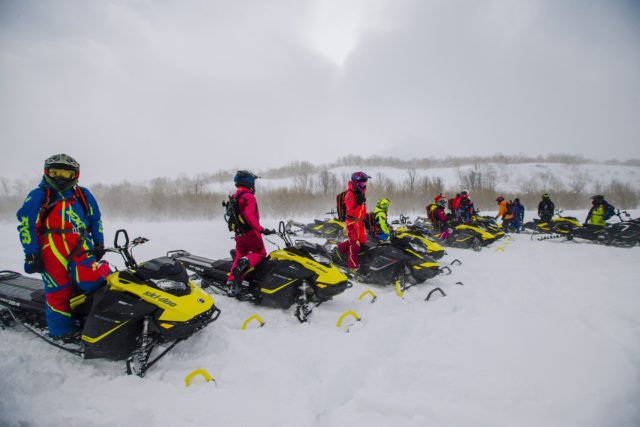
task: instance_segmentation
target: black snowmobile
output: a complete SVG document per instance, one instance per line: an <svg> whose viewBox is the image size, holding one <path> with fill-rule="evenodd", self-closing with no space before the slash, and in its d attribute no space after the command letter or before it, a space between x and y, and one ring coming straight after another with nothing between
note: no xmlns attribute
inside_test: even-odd
<svg viewBox="0 0 640 427"><path fill-rule="evenodd" d="M359 280L369 283L385 285L399 283L402 289L421 283L438 275L443 272L451 273L450 267L441 267L439 263L425 252L418 254L409 239L396 239L392 236L390 242L378 242L373 239L366 242L361 248L359 256ZM348 263L346 255L341 253L336 246L330 251L333 261L346 272Z"/></svg>
<svg viewBox="0 0 640 427"><path fill-rule="evenodd" d="M444 246L465 249L471 249L475 251L480 251L483 247L487 246L497 240L497 237L482 228L471 225L461 224L452 226L452 233L445 239L441 238L442 233L438 230L434 229L429 220L425 218L419 217L412 224L410 229L414 232L432 236L438 242Z"/></svg>
<svg viewBox="0 0 640 427"><path fill-rule="evenodd" d="M186 271L178 262L166 257L156 258L138 265L131 254L133 248L149 240L139 237L130 242L126 230L118 230L113 247L106 251L118 253L123 257L127 269L110 273L105 286L90 294L78 293L70 300L74 318L79 322L82 333L81 338L70 343L51 338L48 334L45 318L44 284L41 280L6 270L0 272L0 326L6 327L19 323L47 342L59 348L86 359L104 358L114 360L126 360L126 373L141 376L178 343L186 339L218 318L220 311L215 305L212 297L189 281Z"/></svg>
<svg viewBox="0 0 640 427"><path fill-rule="evenodd" d="M238 299L269 307L288 309L295 304L295 315L300 322L305 322L315 306L331 299L351 286L346 275L333 265L325 249L319 245L299 240L293 243L290 238L284 222L280 222L277 234L285 243L285 248L272 251L266 259L253 269L246 273ZM167 256L178 261L187 269L194 272L201 280L201 286L222 295L228 295L229 290L227 279L232 267L234 251L231 258L215 260L191 254L183 250L169 251Z"/></svg>
<svg viewBox="0 0 640 427"><path fill-rule="evenodd" d="M567 239L572 240L576 238L590 241L591 242L610 246L623 247L632 247L640 244L640 219L631 220L629 214L625 211L621 212L619 210L616 214L620 220L618 223L608 224L604 227L589 225L574 228L566 235ZM626 214L627 220L622 219L622 214Z"/></svg>
<svg viewBox="0 0 640 427"><path fill-rule="evenodd" d="M532 231L532 236L537 233L542 234L551 234L568 235L573 230L577 228L582 227L582 223L575 217L569 216L563 216L561 215L563 211L556 211L555 216L549 222L545 222L539 219L535 219L524 224L523 223L523 228Z"/></svg>

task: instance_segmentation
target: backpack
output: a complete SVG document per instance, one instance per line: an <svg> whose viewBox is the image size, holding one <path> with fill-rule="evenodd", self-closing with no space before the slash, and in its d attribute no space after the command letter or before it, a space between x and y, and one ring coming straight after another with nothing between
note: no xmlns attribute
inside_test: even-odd
<svg viewBox="0 0 640 427"><path fill-rule="evenodd" d="M51 197L51 189L47 187L45 190L45 196L41 205L38 216L40 221L39 232L40 233L44 227L45 221L48 216L59 201L62 201L62 199L56 199L52 204ZM75 186L73 189L73 193L74 199L79 201L84 213L86 218L89 211L89 208L84 191L81 187Z"/></svg>
<svg viewBox="0 0 640 427"><path fill-rule="evenodd" d="M243 220L239 207L238 200L245 192L241 192L236 198L232 195L228 195L229 201L223 201L222 204L225 210L224 213L224 218L227 223L229 231L233 232L239 235L244 234L252 228Z"/></svg>
<svg viewBox="0 0 640 427"><path fill-rule="evenodd" d="M509 201L506 206L506 215L512 215L514 213L513 210L513 202Z"/></svg>
<svg viewBox="0 0 640 427"><path fill-rule="evenodd" d="M337 216L339 220L344 222L346 219L346 205L344 200L347 193L347 191L342 191L344 192L339 193L336 198L336 206Z"/></svg>
<svg viewBox="0 0 640 427"><path fill-rule="evenodd" d="M434 203L430 203L432 204L427 205L426 209L427 213L427 215L432 224L434 224L435 226L436 220L435 215L435 211L437 207L438 206Z"/></svg>
<svg viewBox="0 0 640 427"><path fill-rule="evenodd" d="M604 205L604 220L607 220L614 216L616 212L615 211L615 207L607 202L605 200Z"/></svg>
<svg viewBox="0 0 640 427"><path fill-rule="evenodd" d="M365 227L372 235L376 236L380 230L378 222L376 221L375 214L374 212L368 212L365 217L364 222Z"/></svg>

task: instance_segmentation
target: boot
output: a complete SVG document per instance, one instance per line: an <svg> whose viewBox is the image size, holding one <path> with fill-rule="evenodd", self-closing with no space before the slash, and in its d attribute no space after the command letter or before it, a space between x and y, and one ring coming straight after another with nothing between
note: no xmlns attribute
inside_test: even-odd
<svg viewBox="0 0 640 427"><path fill-rule="evenodd" d="M227 284L229 287L228 295L232 297L236 297L240 295L241 291L241 285L243 278L244 274L249 270L250 264L248 258L242 257L235 266L232 271L233 279L228 281Z"/></svg>

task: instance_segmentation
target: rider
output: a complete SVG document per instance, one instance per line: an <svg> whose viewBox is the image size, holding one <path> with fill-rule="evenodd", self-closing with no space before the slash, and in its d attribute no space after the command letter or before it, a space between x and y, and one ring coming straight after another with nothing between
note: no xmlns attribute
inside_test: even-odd
<svg viewBox="0 0 640 427"><path fill-rule="evenodd" d="M359 258L360 247L366 243L367 237L364 225L364 221L367 212L365 192L367 182L371 177L361 171L353 173L347 189L344 201L346 212L345 226L348 239L338 245L338 252L348 255L348 266L349 272L353 275L357 275L357 270L359 266Z"/></svg>
<svg viewBox="0 0 640 427"><path fill-rule="evenodd" d="M541 222L546 223L550 222L554 214L555 210L555 206L553 202L552 202L548 193L544 193L541 200L538 205L538 213Z"/></svg>
<svg viewBox="0 0 640 427"><path fill-rule="evenodd" d="M524 221L525 212L525 208L520 202L519 198L515 198L513 202L512 207L513 220L512 225L517 234L519 233Z"/></svg>
<svg viewBox="0 0 640 427"><path fill-rule="evenodd" d="M438 200L436 208L433 211L432 218L432 222L435 228L441 231L439 237L444 240L445 240L449 237L452 232L451 228L449 226L447 216L445 210L448 204L448 200L446 198L442 198Z"/></svg>
<svg viewBox="0 0 640 427"><path fill-rule="evenodd" d="M391 235L392 229L388 223L387 215L388 213L388 209L391 203L388 199L384 198L377 201L376 207L373 212L373 220L372 233L375 238L380 241L388 241Z"/></svg>
<svg viewBox="0 0 640 427"><path fill-rule="evenodd" d="M454 215L457 220L465 224L469 224L473 219L476 213L474 205L469 196L468 190L462 190L457 200Z"/></svg>
<svg viewBox="0 0 640 427"><path fill-rule="evenodd" d="M508 203L503 196L499 196L495 199L499 206L499 210L497 215L496 215L495 219L502 217L502 226L505 231L510 227L514 217L509 201Z"/></svg>
<svg viewBox="0 0 640 427"><path fill-rule="evenodd" d="M50 337L72 343L79 338L78 326L72 317L70 303L74 286L85 292L91 292L103 285L110 271L108 264L98 262L105 253L101 216L97 202L88 189L77 185L80 172L80 164L67 154L57 154L45 159L43 178L38 187L30 192L17 213L19 234L25 255L24 269L26 273L41 273L44 282L45 300L45 317Z"/></svg>
<svg viewBox="0 0 640 427"><path fill-rule="evenodd" d="M229 296L238 296L241 291L240 285L246 272L257 265L265 258L267 254L261 234L268 235L275 232L262 227L259 220L260 216L255 196L255 180L260 177L249 171L239 170L234 177L234 184L238 188L232 197L237 204L239 214L246 227L243 231L236 229L235 241L236 245L235 256L227 282L229 289Z"/></svg>
<svg viewBox="0 0 640 427"><path fill-rule="evenodd" d="M587 225L603 227L606 225L606 220L612 217L615 213L615 208L605 200L604 196L600 195L592 196L592 206L589 212L585 221L584 225Z"/></svg>

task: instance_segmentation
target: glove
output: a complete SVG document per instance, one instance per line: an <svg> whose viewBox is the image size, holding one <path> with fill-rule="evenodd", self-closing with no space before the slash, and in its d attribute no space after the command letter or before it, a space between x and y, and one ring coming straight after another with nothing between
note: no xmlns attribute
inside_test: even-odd
<svg viewBox="0 0 640 427"><path fill-rule="evenodd" d="M25 256L24 271L29 274L38 273L43 272L43 265L40 253L32 253L34 254L29 254Z"/></svg>
<svg viewBox="0 0 640 427"><path fill-rule="evenodd" d="M264 235L271 235L276 233L276 231L272 229L263 229L261 233Z"/></svg>
<svg viewBox="0 0 640 427"><path fill-rule="evenodd" d="M93 252L96 259L96 261L100 261L102 259L106 252L103 244L98 244L94 246Z"/></svg>

